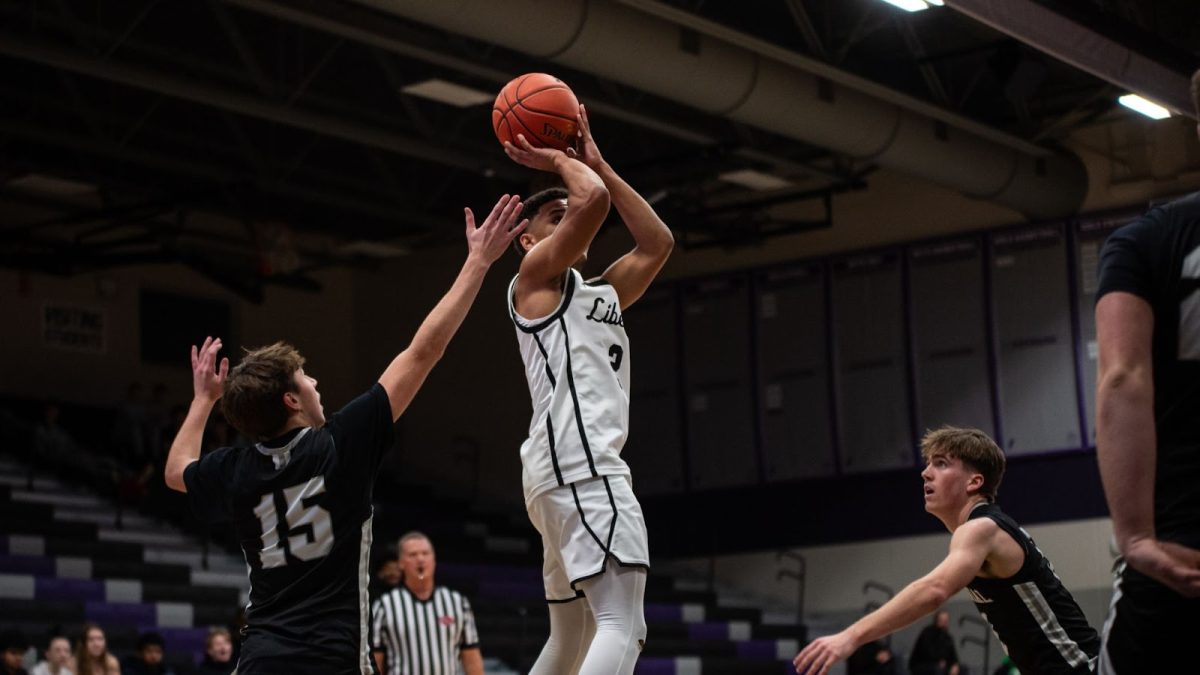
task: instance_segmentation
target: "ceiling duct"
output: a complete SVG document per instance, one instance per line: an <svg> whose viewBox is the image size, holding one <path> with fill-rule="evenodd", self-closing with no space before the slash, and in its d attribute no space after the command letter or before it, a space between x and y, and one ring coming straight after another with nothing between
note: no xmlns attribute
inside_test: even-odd
<svg viewBox="0 0 1200 675"><path fill-rule="evenodd" d="M698 109L929 180L969 195L1013 208L1033 219L1059 218L1077 212L1086 193L1087 177L1081 161L1073 154L1049 152L1031 153L972 131L816 75L800 67L621 4L583 0L512 0L500 3L489 0L355 0L360 4L607 78Z"/></svg>

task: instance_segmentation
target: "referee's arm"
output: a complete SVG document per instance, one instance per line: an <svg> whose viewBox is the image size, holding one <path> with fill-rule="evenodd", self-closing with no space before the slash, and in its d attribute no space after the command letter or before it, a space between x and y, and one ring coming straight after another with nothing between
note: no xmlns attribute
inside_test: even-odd
<svg viewBox="0 0 1200 675"><path fill-rule="evenodd" d="M483 658L482 660L481 650L478 645L469 647L465 647L460 650L460 655L465 675L484 675Z"/></svg>
<svg viewBox="0 0 1200 675"><path fill-rule="evenodd" d="M377 672L381 674L386 673L385 651L381 649L376 649L372 651L374 659L377 668ZM483 673L481 669L479 673Z"/></svg>

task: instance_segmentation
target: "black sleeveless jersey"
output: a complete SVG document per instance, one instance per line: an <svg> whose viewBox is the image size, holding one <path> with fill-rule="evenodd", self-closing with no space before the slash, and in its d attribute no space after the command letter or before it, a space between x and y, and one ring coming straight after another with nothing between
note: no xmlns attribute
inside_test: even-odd
<svg viewBox="0 0 1200 675"><path fill-rule="evenodd" d="M1100 637L1089 625L1078 605L1053 571L1051 564L1039 550L1030 536L995 505L984 503L973 509L968 519L989 518L1021 545L1025 554L1024 564L1015 575L1006 579L975 578L966 586L977 608L991 626L1016 666L1026 675L1057 675L1091 673L1100 649Z"/></svg>
<svg viewBox="0 0 1200 675"><path fill-rule="evenodd" d="M206 522L231 521L249 567L250 590L243 644L238 665L238 673L372 673L369 651L368 559L371 543L372 492L376 470L393 437L393 421L386 391L378 384L333 415L322 429L297 429L281 438L251 447L218 449L188 466L184 476L193 510Z"/></svg>
<svg viewBox="0 0 1200 675"><path fill-rule="evenodd" d="M1154 322L1152 349L1157 450L1155 485L1155 525L1157 537L1200 549L1200 441L1200 192L1152 209L1136 221L1117 230L1108 239L1101 254L1097 298L1114 291L1128 292L1145 300L1153 308Z"/></svg>

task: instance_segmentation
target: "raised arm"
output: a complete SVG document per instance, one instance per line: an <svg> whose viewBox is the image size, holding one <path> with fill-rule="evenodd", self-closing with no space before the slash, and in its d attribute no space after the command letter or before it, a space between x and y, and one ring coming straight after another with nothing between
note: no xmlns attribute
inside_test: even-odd
<svg viewBox="0 0 1200 675"><path fill-rule="evenodd" d="M568 192L566 211L552 233L542 239L522 259L516 292L520 297L530 290L558 284L564 272L584 255L607 215L609 207L609 193L600 177L584 163L567 156L564 152L550 148L534 148L522 135L518 135L519 147L509 143L505 144L506 153L515 161L530 168L556 173L561 177Z"/></svg>
<svg viewBox="0 0 1200 675"><path fill-rule="evenodd" d="M1100 298L1095 311L1099 349L1099 369L1097 389L1097 452L1101 476L1119 550L1131 567L1158 580L1183 595L1193 597L1200 596L1200 552L1157 540L1154 522L1154 503L1157 442L1155 429L1152 351L1154 316L1150 304L1133 293L1111 292Z"/></svg>
<svg viewBox="0 0 1200 675"><path fill-rule="evenodd" d="M208 337L200 348L193 346L191 350L191 362L193 374L194 396L185 419L173 440L165 466L164 476L167 487L180 492L187 492L183 476L186 467L199 459L205 426L212 409L223 393L223 388L229 367L228 358L222 358L218 369L216 365L216 356L222 345L220 338Z"/></svg>
<svg viewBox="0 0 1200 675"><path fill-rule="evenodd" d="M451 288L421 324L408 347L397 355L380 377L379 382L388 393L393 419L398 419L407 407L435 364L439 361L474 301L489 267L505 250L513 239L521 233L527 223L513 224L522 207L518 196L503 195L481 226L476 227L473 213L469 208L465 208L466 234L469 252L466 260Z"/></svg>
<svg viewBox="0 0 1200 675"><path fill-rule="evenodd" d="M595 171L609 191L612 203L635 241L635 247L608 267L602 276L617 292L623 310L638 300L662 268L674 247L673 234L648 202L615 172L602 156L592 134L585 106L579 105L579 155L582 161Z"/></svg>
<svg viewBox="0 0 1200 675"><path fill-rule="evenodd" d="M903 628L934 611L970 582L980 570L990 552L998 527L988 518L968 522L957 529L951 540L949 554L935 569L925 576L911 583L884 605L839 633L814 640L793 659L797 674L825 675L834 664L847 658L859 647Z"/></svg>

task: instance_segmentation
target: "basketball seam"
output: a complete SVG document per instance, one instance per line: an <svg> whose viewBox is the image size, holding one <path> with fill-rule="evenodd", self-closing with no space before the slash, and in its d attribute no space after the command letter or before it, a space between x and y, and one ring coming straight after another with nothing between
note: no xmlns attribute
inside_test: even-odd
<svg viewBox="0 0 1200 675"><path fill-rule="evenodd" d="M522 102L517 106L529 112L559 119L569 122L577 121L573 118L571 118L552 112L538 109L527 106Z"/></svg>

